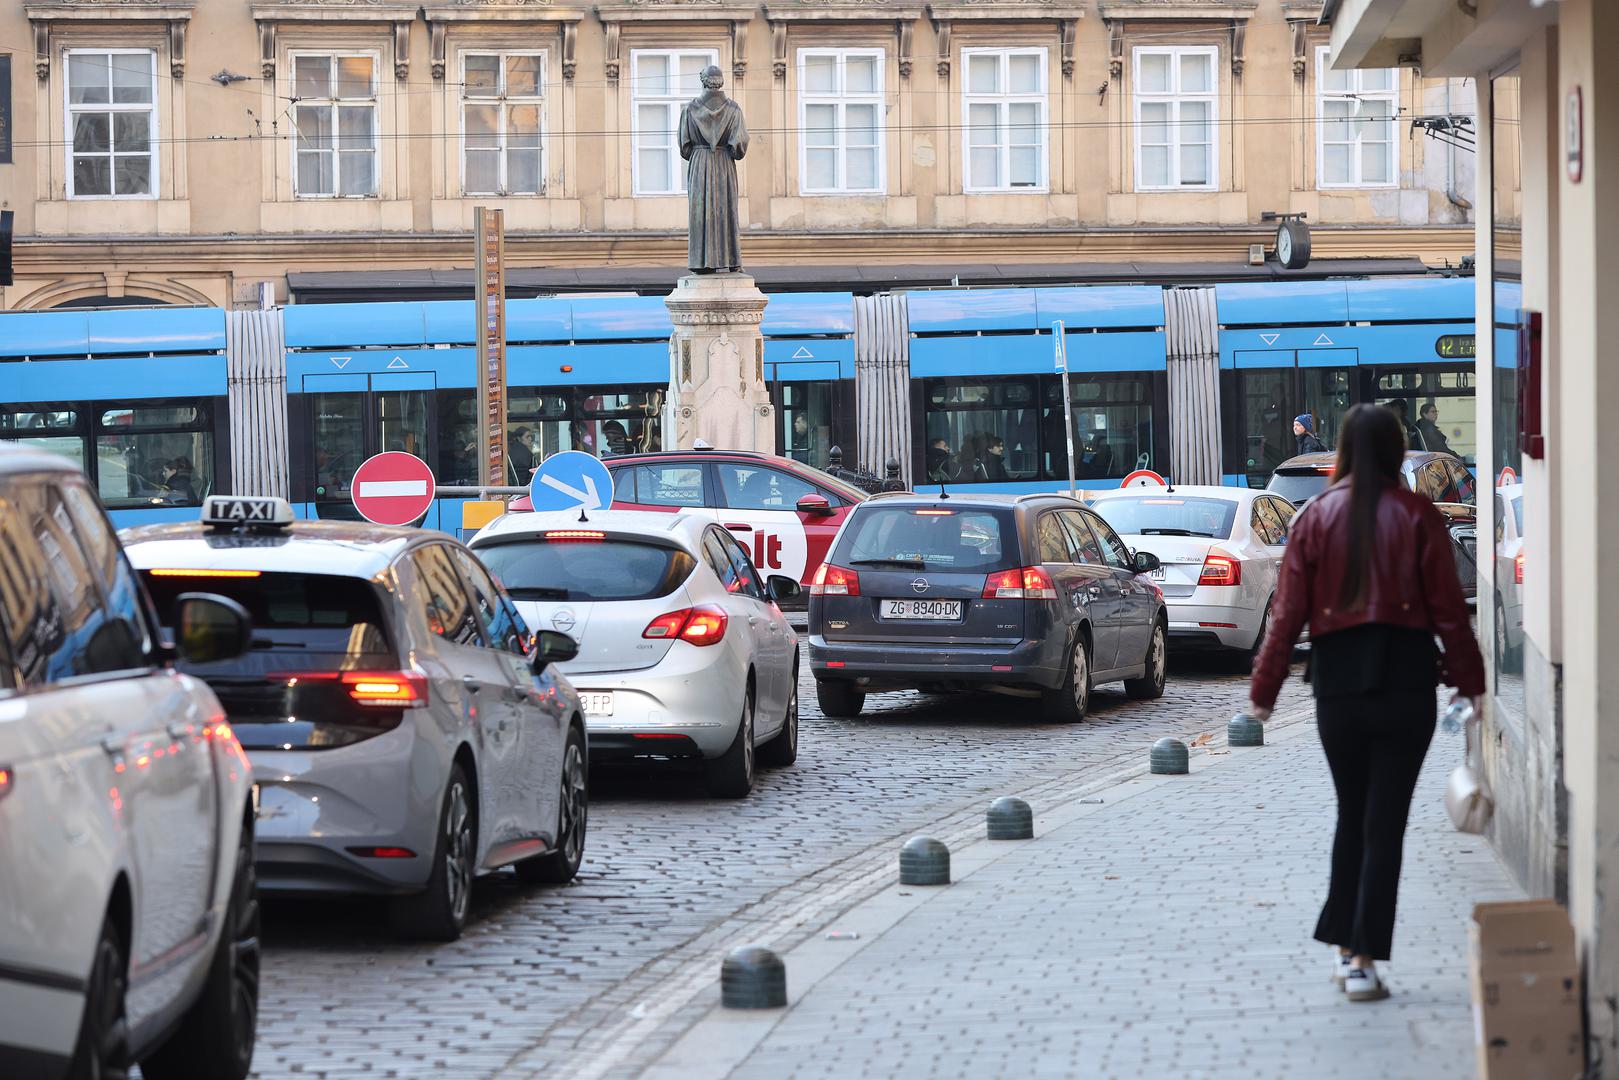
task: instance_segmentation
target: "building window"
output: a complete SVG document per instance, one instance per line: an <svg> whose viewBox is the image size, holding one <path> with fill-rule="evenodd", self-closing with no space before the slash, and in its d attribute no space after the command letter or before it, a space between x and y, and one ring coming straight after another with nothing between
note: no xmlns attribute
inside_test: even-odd
<svg viewBox="0 0 1619 1080"><path fill-rule="evenodd" d="M364 197L377 195L377 144L378 112L375 73L378 60L374 54L293 54L292 89L295 129L295 194L300 197Z"/></svg>
<svg viewBox="0 0 1619 1080"><path fill-rule="evenodd" d="M150 50L115 49L83 50L67 50L66 124L68 135L67 197L72 198L149 198L157 195L156 53Z"/></svg>
<svg viewBox="0 0 1619 1080"><path fill-rule="evenodd" d="M463 55L463 191L469 195L535 195L544 193L543 130L545 59L542 53L469 53Z"/></svg>
<svg viewBox="0 0 1619 1080"><path fill-rule="evenodd" d="M1217 118L1216 77L1218 50L1213 46L1143 47L1134 50L1134 76L1136 136L1136 190L1214 190L1217 165L1214 131Z"/></svg>
<svg viewBox="0 0 1619 1080"><path fill-rule="evenodd" d="M803 133L799 185L803 194L881 193L884 189L882 119L883 111L882 73L884 57L882 50L800 49L799 53L800 129Z"/></svg>
<svg viewBox="0 0 1619 1080"><path fill-rule="evenodd" d="M1321 47L1317 52L1319 187L1347 187L1388 186L1396 183L1395 116L1397 109L1397 69L1330 70L1329 48Z"/></svg>
<svg viewBox="0 0 1619 1080"><path fill-rule="evenodd" d="M632 51L632 101L633 187L635 195L671 195L685 192L686 164L680 156L676 132L682 106L702 91L699 75L706 66L719 64L716 50L663 51L639 50Z"/></svg>
<svg viewBox="0 0 1619 1080"><path fill-rule="evenodd" d="M964 174L966 191L1044 190L1047 185L1047 140L1046 50L1042 48L1023 49L963 49L963 61L968 73L963 94L963 113L966 129Z"/></svg>

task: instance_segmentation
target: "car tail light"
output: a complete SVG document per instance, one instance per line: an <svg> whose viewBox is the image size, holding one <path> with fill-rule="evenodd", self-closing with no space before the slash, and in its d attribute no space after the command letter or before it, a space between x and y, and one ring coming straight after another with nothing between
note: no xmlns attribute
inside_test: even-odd
<svg viewBox="0 0 1619 1080"><path fill-rule="evenodd" d="M152 568L146 572L153 577L182 578L258 578L262 572L258 570L230 569Z"/></svg>
<svg viewBox="0 0 1619 1080"><path fill-rule="evenodd" d="M810 595L833 595L860 596L859 576L856 571L822 562L811 582Z"/></svg>
<svg viewBox="0 0 1619 1080"><path fill-rule="evenodd" d="M1524 580L1524 564L1525 556L1523 552L1519 552L1514 558L1514 583L1518 585L1522 585Z"/></svg>
<svg viewBox="0 0 1619 1080"><path fill-rule="evenodd" d="M351 853L361 857L384 858L416 858L416 853L410 849L401 847L380 846L382 847L350 847L346 849Z"/></svg>
<svg viewBox="0 0 1619 1080"><path fill-rule="evenodd" d="M1239 585L1241 581L1241 564L1237 559L1227 554L1216 551L1207 554L1197 584L1201 586L1232 586Z"/></svg>
<svg viewBox="0 0 1619 1080"><path fill-rule="evenodd" d="M988 575L981 598L990 599L1009 599L1026 598L1030 599L1055 598L1056 592L1049 576L1043 568L1036 566L1001 571Z"/></svg>
<svg viewBox="0 0 1619 1080"><path fill-rule="evenodd" d="M606 540L604 531L591 530L569 529L567 530L551 530L543 533L545 540L553 542L600 542Z"/></svg>
<svg viewBox="0 0 1619 1080"><path fill-rule="evenodd" d="M9 766L0 766L0 799L5 798L11 791L15 785L15 773L13 768Z"/></svg>
<svg viewBox="0 0 1619 1080"><path fill-rule="evenodd" d="M426 702L428 689L426 677L420 674L397 671L377 672L342 672L341 680L353 700L362 705L401 708L418 706Z"/></svg>
<svg viewBox="0 0 1619 1080"><path fill-rule="evenodd" d="M728 623L728 617L722 609L710 604L665 613L652 620L643 631L643 638L659 640L680 639L697 646L714 645L723 639Z"/></svg>

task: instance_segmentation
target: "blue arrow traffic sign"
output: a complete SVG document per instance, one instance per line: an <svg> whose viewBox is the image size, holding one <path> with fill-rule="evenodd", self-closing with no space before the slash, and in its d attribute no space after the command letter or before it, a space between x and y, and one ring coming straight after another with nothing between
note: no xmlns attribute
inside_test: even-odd
<svg viewBox="0 0 1619 1080"><path fill-rule="evenodd" d="M530 498L535 511L559 511L576 509L597 510L607 508L612 500L612 477L606 466L591 454L579 451L564 451L546 458L535 471L531 484Z"/></svg>

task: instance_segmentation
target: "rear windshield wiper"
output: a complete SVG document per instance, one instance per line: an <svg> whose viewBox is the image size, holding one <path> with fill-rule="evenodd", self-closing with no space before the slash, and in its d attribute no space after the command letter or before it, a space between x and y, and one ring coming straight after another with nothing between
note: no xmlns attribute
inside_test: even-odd
<svg viewBox="0 0 1619 1080"><path fill-rule="evenodd" d="M852 565L859 566L891 566L909 569L921 570L926 568L926 563L920 559L898 558L875 558L851 560Z"/></svg>
<svg viewBox="0 0 1619 1080"><path fill-rule="evenodd" d="M1141 535L1159 535L1215 538L1215 533L1176 528L1164 527L1145 527L1139 530Z"/></svg>
<svg viewBox="0 0 1619 1080"><path fill-rule="evenodd" d="M535 600L568 600L568 590L562 588L540 587L508 587L508 592L514 599Z"/></svg>

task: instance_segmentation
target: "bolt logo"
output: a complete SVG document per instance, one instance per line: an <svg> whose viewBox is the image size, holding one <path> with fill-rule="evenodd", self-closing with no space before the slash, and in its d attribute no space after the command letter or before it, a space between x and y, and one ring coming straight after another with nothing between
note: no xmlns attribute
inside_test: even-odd
<svg viewBox="0 0 1619 1080"><path fill-rule="evenodd" d="M753 557L756 567L771 570L782 570L782 542L778 535L755 532Z"/></svg>

